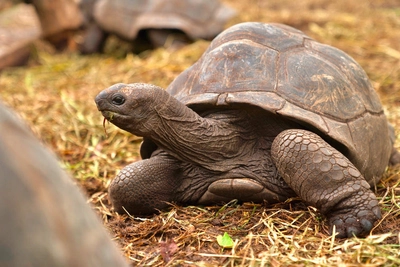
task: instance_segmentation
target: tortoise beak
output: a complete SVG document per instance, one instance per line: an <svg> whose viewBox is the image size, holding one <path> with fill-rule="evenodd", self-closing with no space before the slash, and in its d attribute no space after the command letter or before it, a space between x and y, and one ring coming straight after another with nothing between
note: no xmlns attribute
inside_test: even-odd
<svg viewBox="0 0 400 267"><path fill-rule="evenodd" d="M107 94L106 90L102 90L95 98L95 102L99 111L104 111L106 109L107 103Z"/></svg>

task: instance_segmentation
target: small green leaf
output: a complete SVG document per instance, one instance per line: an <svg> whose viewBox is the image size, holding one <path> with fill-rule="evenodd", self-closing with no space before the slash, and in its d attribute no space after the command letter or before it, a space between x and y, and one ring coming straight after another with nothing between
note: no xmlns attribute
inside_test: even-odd
<svg viewBox="0 0 400 267"><path fill-rule="evenodd" d="M225 235L218 235L217 237L217 241L219 245L220 246L224 248L232 248L234 243L232 239L226 231L224 234Z"/></svg>
<svg viewBox="0 0 400 267"><path fill-rule="evenodd" d="M109 117L111 117L107 120L111 121L113 118L115 113L110 111L109 112Z"/></svg>

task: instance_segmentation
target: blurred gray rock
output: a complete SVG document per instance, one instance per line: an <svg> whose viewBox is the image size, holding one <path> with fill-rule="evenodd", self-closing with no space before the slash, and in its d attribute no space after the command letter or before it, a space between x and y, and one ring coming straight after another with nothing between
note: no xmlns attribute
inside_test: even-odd
<svg viewBox="0 0 400 267"><path fill-rule="evenodd" d="M24 65L29 58L30 50L30 46L32 42L40 38L42 32L38 18L34 9L31 5L23 4L19 4L0 11L0 70L6 67Z"/></svg>

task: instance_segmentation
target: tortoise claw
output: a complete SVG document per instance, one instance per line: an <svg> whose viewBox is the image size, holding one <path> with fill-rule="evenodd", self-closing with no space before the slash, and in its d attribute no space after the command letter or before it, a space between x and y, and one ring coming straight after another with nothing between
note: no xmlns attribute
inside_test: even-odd
<svg viewBox="0 0 400 267"><path fill-rule="evenodd" d="M370 232L373 227L375 222L381 218L381 213L378 205L371 210L365 209L355 213L349 210L348 213L343 213L343 211L339 214L332 213L334 214L328 219L330 227L330 234L333 234L333 229L335 226L335 232L338 233L336 237L343 238L347 238L355 236L365 236Z"/></svg>

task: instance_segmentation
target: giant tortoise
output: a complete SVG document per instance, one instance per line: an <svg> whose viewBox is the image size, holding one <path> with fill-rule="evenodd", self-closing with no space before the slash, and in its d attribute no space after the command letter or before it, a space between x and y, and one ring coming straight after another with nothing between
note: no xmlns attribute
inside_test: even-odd
<svg viewBox="0 0 400 267"><path fill-rule="evenodd" d="M226 22L236 14L236 11L217 0L154 0L150 1L134 0L84 0L82 3L82 10L86 14L87 22L87 32L83 42L81 50L85 53L89 53L101 51L108 34L114 34L123 39L133 41L135 51L163 46L168 41L172 45L174 40L177 47L180 42L184 44L197 39L212 39L223 30Z"/></svg>
<svg viewBox="0 0 400 267"><path fill-rule="evenodd" d="M110 197L117 212L127 211L132 214L148 214L167 207L167 202L206 204L234 200L275 203L296 196L318 209L327 217L331 232L336 232L340 238L367 234L381 215L377 199L371 189L380 179L388 164L393 147L394 138L378 97L364 71L350 56L338 49L317 42L300 31L285 25L250 22L236 25L226 30L216 37L199 60L175 79L166 90L150 84L116 84L98 94L95 100L98 108L106 119L117 126L133 134L144 137L141 152L143 160L126 166L113 181L109 189Z"/></svg>

